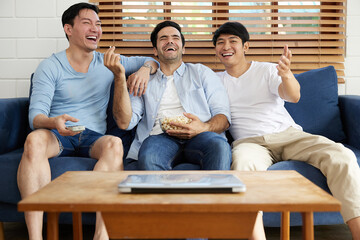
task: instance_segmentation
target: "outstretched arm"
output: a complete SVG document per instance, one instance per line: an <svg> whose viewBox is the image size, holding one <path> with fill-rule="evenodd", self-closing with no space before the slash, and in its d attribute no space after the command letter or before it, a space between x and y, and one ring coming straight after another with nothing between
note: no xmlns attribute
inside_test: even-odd
<svg viewBox="0 0 360 240"><path fill-rule="evenodd" d="M129 94L127 88L126 81L125 70L123 66L120 62L120 55L114 53L115 47L110 47L104 55L104 64L107 68L113 72L114 76L114 89L113 110L113 114L115 121L117 125L120 129L126 129L130 122L132 114L132 110L131 105Z"/></svg>
<svg viewBox="0 0 360 240"><path fill-rule="evenodd" d="M290 50L288 49L288 45L285 45L283 54L282 55L279 60L277 67L278 71L278 75L282 78L282 82L279 86L279 89L278 89L280 97L286 101L295 103L299 101L300 99L300 86L290 69L291 60L292 54Z"/></svg>

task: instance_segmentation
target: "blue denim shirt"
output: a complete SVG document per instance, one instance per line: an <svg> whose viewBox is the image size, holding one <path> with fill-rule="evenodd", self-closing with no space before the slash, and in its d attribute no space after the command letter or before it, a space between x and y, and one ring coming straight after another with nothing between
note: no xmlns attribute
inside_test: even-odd
<svg viewBox="0 0 360 240"><path fill-rule="evenodd" d="M222 84L220 78L209 68L201 64L183 63L174 73L174 83L182 105L186 112L196 115L203 122L209 121L213 117L218 114L222 114L226 116L230 124L231 122L229 102L226 90ZM159 107L166 85L167 78L159 68L157 72L151 76L146 92L142 97L135 97L131 94L132 114L132 118L127 130L133 129L137 124L136 135L128 153L127 158L138 159L138 153L142 143L149 135L154 125ZM225 137L224 133L221 134Z"/></svg>

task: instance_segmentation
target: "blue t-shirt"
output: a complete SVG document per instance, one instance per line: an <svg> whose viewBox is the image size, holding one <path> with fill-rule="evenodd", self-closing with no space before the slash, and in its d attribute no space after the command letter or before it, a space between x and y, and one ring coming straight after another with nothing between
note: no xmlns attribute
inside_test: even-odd
<svg viewBox="0 0 360 240"><path fill-rule="evenodd" d="M29 123L31 128L34 129L33 122L34 118L39 114L43 114L49 117L55 117L63 114L67 114L78 119L78 123L67 122L66 125L83 125L87 128L102 134L106 133L106 112L110 94L110 89L114 78L113 74L108 68L104 66L103 60L104 54L94 51L94 56L87 73L76 72L71 66L67 58L65 49L42 61L34 73L32 85L32 91L30 99L29 114ZM147 61L153 60L152 58L140 57L129 57L121 56L121 62L126 70L127 76L136 71Z"/></svg>

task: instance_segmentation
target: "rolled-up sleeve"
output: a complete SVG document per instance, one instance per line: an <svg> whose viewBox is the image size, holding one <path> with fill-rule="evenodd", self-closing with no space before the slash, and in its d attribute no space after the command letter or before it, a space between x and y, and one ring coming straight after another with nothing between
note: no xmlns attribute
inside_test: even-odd
<svg viewBox="0 0 360 240"><path fill-rule="evenodd" d="M226 116L229 123L230 124L231 124L231 120L230 107L228 96L225 88L221 82L221 80L217 75L217 74L210 69L204 66L203 71L204 76L203 79L203 85L211 113L212 116L219 115L217 114L222 114Z"/></svg>
<svg viewBox="0 0 360 240"><path fill-rule="evenodd" d="M143 115L144 111L144 104L143 99L142 97L134 96L131 93L130 95L131 104L132 110L132 117L128 127L126 130L130 130L134 128L140 121Z"/></svg>

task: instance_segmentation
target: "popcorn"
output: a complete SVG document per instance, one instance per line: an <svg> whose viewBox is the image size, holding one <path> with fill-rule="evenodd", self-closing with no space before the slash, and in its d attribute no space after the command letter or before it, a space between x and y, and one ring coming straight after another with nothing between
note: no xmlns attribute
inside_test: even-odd
<svg viewBox="0 0 360 240"><path fill-rule="evenodd" d="M160 121L162 130L164 131L169 130L179 130L183 128L175 126L174 126L169 123L173 122L185 124L187 124L191 123L192 119L190 119L184 116L175 116L173 117L165 117Z"/></svg>

